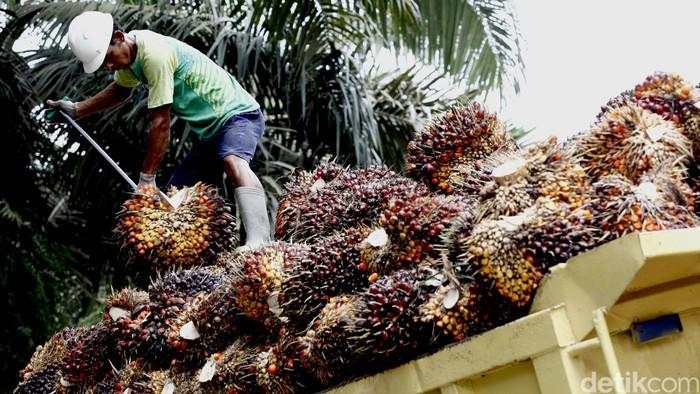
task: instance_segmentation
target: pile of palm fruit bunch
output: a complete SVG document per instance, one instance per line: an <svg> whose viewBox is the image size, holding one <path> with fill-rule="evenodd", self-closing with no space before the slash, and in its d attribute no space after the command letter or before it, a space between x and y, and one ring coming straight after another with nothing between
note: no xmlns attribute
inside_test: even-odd
<svg viewBox="0 0 700 394"><path fill-rule="evenodd" d="M174 209L168 206L157 193L144 190L135 194L123 203L122 209L119 213L115 234L130 259L144 262L155 268L186 267L200 265L215 259L219 252L230 249L238 242L235 227L235 219L231 214L231 209L217 192L216 188L198 182L195 186L178 190L174 188L168 193L170 198L182 199L182 203Z"/></svg>
<svg viewBox="0 0 700 394"><path fill-rule="evenodd" d="M234 250L233 217L214 189L201 184L189 189L183 205L172 211L154 196L138 194L127 200L117 219L117 231L129 258L148 263L158 271L147 289L126 288L106 297L102 321L93 327L63 329L37 350L20 376L17 392L286 393L317 391L364 374L380 371L515 320L527 313L542 279L559 263L627 233L698 226L698 179L696 90L677 76L656 73L635 88L608 102L590 129L561 144L554 138L520 149L496 116L477 103L455 106L426 124L408 145L405 176L383 167L351 169L332 163L291 173L280 202L274 229L278 240L252 250Z"/></svg>

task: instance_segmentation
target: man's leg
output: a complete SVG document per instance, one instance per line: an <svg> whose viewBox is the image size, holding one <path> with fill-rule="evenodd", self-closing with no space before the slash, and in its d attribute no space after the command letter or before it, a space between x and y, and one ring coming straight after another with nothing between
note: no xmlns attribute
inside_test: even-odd
<svg viewBox="0 0 700 394"><path fill-rule="evenodd" d="M264 128L264 122L262 114L259 110L233 116L222 128L222 132L215 139L219 157L223 160L224 169L228 177L235 187L234 194L242 221L246 231L246 238L245 247L254 248L271 240L270 224L267 212L266 196L260 180L250 168L249 162L252 158Z"/></svg>

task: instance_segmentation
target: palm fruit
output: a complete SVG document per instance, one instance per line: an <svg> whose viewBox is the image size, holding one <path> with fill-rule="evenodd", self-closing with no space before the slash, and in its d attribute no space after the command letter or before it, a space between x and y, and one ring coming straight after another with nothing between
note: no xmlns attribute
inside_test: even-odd
<svg viewBox="0 0 700 394"><path fill-rule="evenodd" d="M479 161L498 151L515 149L516 145L512 137L507 131L503 123L498 120L495 114L488 113L480 104L474 102L468 105L453 107L429 123L417 133L407 146L406 165L407 174L422 181L434 189L447 193L459 192L464 193L473 191L473 187L466 179L473 179L474 171L478 172Z"/></svg>
<svg viewBox="0 0 700 394"><path fill-rule="evenodd" d="M696 98L696 94L693 87L680 76L676 74L662 73L655 73L645 78L644 82L636 86L633 93L635 98L640 106L646 109L662 116L664 119L672 121L681 126L686 116L696 112L694 105Z"/></svg>
<svg viewBox="0 0 700 394"><path fill-rule="evenodd" d="M409 201L401 199L393 200L389 207L382 213L379 223L386 232L391 242L390 248L391 258L381 260L385 263L383 267L376 267L381 262L375 261L375 267L369 267L372 272L387 273L400 268L411 268L428 259L436 260L439 256L439 246L442 235L450 226L453 220L459 216L466 220L472 219L471 206L471 201L461 196L436 196L424 197Z"/></svg>
<svg viewBox="0 0 700 394"><path fill-rule="evenodd" d="M683 172L673 167L662 167L661 169L642 177L638 183L633 183L627 178L616 175L604 177L594 184L598 198L588 206L606 236L618 237L630 232L692 227L698 225L698 219L693 212L694 196L691 189L679 180Z"/></svg>
<svg viewBox="0 0 700 394"><path fill-rule="evenodd" d="M149 286L148 290L150 301L149 307L151 312L143 323L150 335L139 345L139 349L145 357L158 361L169 361L168 357L172 356L174 349L169 346L168 335L172 327L182 312L188 309L194 299L201 293L209 294L231 280L223 267L199 267L191 269L172 271L161 276Z"/></svg>
<svg viewBox="0 0 700 394"><path fill-rule="evenodd" d="M113 338L108 327L103 324L97 324L90 327L80 327L73 331L71 335L66 335L66 351L61 363L62 378L68 385L80 387L91 387L101 380L110 369L109 359L115 357Z"/></svg>
<svg viewBox="0 0 700 394"><path fill-rule="evenodd" d="M504 217L498 220L485 220L477 224L472 231L463 231L458 228L449 232L456 238L448 242L452 244L456 251L457 256L454 262L454 268L458 277L465 278L474 278L488 288L493 286L504 299L516 307L525 307L530 304L543 273L541 269L531 256L524 253L516 242L516 238L521 226L532 213L528 210L517 216Z"/></svg>
<svg viewBox="0 0 700 394"><path fill-rule="evenodd" d="M229 207L213 186L198 183L194 186L179 191L186 194L184 202L174 210L168 209L155 193L144 194L138 193L123 203L122 209L118 215L118 221L115 232L122 243L122 247L132 259L146 262L158 268L177 267L187 267L204 264L212 261L219 251L230 249L236 244L235 218L231 215ZM172 198L178 192L174 189L169 194Z"/></svg>
<svg viewBox="0 0 700 394"><path fill-rule="evenodd" d="M366 307L359 295L343 295L331 298L321 311L301 340L305 347L302 353L302 363L313 377L324 386L340 381L344 377L351 375L356 368L358 360L356 355L349 346L349 342L354 336L354 331L360 311Z"/></svg>
<svg viewBox="0 0 700 394"><path fill-rule="evenodd" d="M511 306L503 303L500 295L474 281L467 281L463 284L456 285L452 284L442 285L433 293L425 304L420 307L421 321L433 324L448 338L452 341L460 341L470 336L476 335L489 330L507 322L514 320L519 316Z"/></svg>
<svg viewBox="0 0 700 394"><path fill-rule="evenodd" d="M256 378L256 363L258 354L262 351L258 346L254 346L245 339L239 339L234 342L222 352L213 354L209 361L202 368L199 372L197 379L203 392L249 393L256 393L260 392ZM207 368L213 368L213 373L207 373Z"/></svg>
<svg viewBox="0 0 700 394"><path fill-rule="evenodd" d="M314 192L335 178L345 170L335 163L328 163L317 166L312 172L296 169L291 175L289 180L284 184L284 189L283 198L280 200L277 211L275 234L278 239L284 239L287 235L292 233L292 228L298 223L301 212L297 207L301 206L305 203L309 193Z"/></svg>
<svg viewBox="0 0 700 394"><path fill-rule="evenodd" d="M425 279L436 274L433 270L422 269L401 270L380 278L365 291L359 294L364 307L359 310L354 329L356 333L347 345L361 358L382 367L388 364L396 364L429 349L433 342L433 326L421 321L420 308L435 289Z"/></svg>
<svg viewBox="0 0 700 394"><path fill-rule="evenodd" d="M628 103L611 110L586 134L580 137L574 146L575 150L574 155L590 175L597 179L606 175L617 173L636 181L647 172L659 167L662 163L669 162L683 164L690 155L691 143L674 124L632 102Z"/></svg>
<svg viewBox="0 0 700 394"><path fill-rule="evenodd" d="M303 201L297 201L294 205L288 204L284 210L278 212L278 220L285 223L277 234L278 239L287 241L312 240L346 228L362 225L371 225L394 198L412 199L430 193L426 187L383 167L371 167L364 169L345 169L329 182L314 183Z"/></svg>
<svg viewBox="0 0 700 394"><path fill-rule="evenodd" d="M520 227L518 233L514 234L521 249L531 256L533 260L545 271L555 265L565 262L570 258L595 247L602 243L605 238L601 230L597 227L591 210L584 207L573 206L547 198L540 198L533 208L533 213Z"/></svg>
<svg viewBox="0 0 700 394"><path fill-rule="evenodd" d="M235 293L230 283L221 285L212 292L201 292L194 297L175 318L171 320L166 334L168 343L170 347L191 360L198 360L203 358L206 354L224 349L240 332L245 325L236 306Z"/></svg>
<svg viewBox="0 0 700 394"><path fill-rule="evenodd" d="M368 278L369 274L368 269L378 257L372 253L376 248L363 243L373 231L368 227L361 226L345 230L319 240L309 246L308 252L288 265L288 274L281 284L278 301L282 310L281 314L296 328L306 328L310 322L319 312L330 298L338 295L352 293L366 288L369 284Z"/></svg>
<svg viewBox="0 0 700 394"><path fill-rule="evenodd" d="M77 329L73 328L65 328L52 336L45 344L38 346L26 367L20 371L20 375L19 384L14 392L21 393L43 393L62 392L65 388L61 383L62 375L60 366L67 352L67 342L68 338L75 336Z"/></svg>
<svg viewBox="0 0 700 394"><path fill-rule="evenodd" d="M147 292L129 288L125 288L107 297L103 315L103 322L109 328L116 340L117 347L120 351L129 353L133 350L137 349L140 344L146 341L150 334L143 323L150 313L150 300Z"/></svg>
<svg viewBox="0 0 700 394"><path fill-rule="evenodd" d="M635 100L633 90L627 90L614 97L608 100L608 101L605 105L601 106L600 111L596 117L595 122L596 123L600 122L603 117L610 111L619 107L624 106L629 102Z"/></svg>
<svg viewBox="0 0 700 394"><path fill-rule="evenodd" d="M256 380L258 387L263 393L270 394L283 394L301 392L307 391L309 383L303 366L301 362L302 352L304 351L302 342L294 338L283 337L279 342L269 347L257 355L255 362Z"/></svg>

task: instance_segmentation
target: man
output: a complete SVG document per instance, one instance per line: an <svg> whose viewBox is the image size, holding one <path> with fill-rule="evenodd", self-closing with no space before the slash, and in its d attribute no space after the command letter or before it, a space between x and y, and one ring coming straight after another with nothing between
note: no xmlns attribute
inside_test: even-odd
<svg viewBox="0 0 700 394"><path fill-rule="evenodd" d="M68 30L68 40L73 53L82 62L85 73L92 73L100 68L115 72L114 81L94 96L78 102L48 100L47 104L61 109L78 119L123 103L130 98L133 89L142 84L148 87L148 110L150 121L147 152L139 179L139 190L157 190L155 182L156 173L169 144L171 118L173 114L186 121L199 138L189 155L176 169L169 184L180 187L190 186L199 181L216 184L224 171L235 186L234 194L247 235L245 246L250 249L270 240L270 231L264 191L258 178L250 169L249 164L264 128L264 120L258 102L239 85L235 78L202 53L181 41L146 30L133 31L127 34L116 27L110 14L92 11L82 13L72 20Z"/></svg>

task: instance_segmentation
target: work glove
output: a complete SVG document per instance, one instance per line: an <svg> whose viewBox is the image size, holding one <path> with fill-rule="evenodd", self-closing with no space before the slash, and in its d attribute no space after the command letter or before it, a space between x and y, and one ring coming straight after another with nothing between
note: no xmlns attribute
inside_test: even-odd
<svg viewBox="0 0 700 394"><path fill-rule="evenodd" d="M149 174L141 172L139 178L139 182L137 186L137 190L138 192L150 195L157 194L158 190L155 181L155 174Z"/></svg>
<svg viewBox="0 0 700 394"><path fill-rule="evenodd" d="M53 100L47 100L46 103L48 106L64 111L68 115L73 118L75 118L77 114L77 107L76 103L65 99L55 101Z"/></svg>

